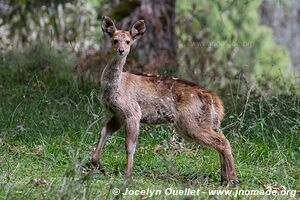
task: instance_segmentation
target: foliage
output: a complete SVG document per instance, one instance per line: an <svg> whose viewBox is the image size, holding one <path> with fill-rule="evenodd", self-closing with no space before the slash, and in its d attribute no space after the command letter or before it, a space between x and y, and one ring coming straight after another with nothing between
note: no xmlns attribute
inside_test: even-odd
<svg viewBox="0 0 300 200"><path fill-rule="evenodd" d="M15 5L13 1L9 1L7 5L9 11L2 16L2 19L0 15L0 42L0 49L4 50L17 48L30 47L40 42L47 43L60 49L80 51L89 48L99 48L99 42L101 34L96 12L88 2L84 1L34 1L28 0L26 1L18 1Z"/></svg>
<svg viewBox="0 0 300 200"><path fill-rule="evenodd" d="M224 87L239 74L243 74L250 85L256 85L257 83L265 89L270 89L274 90L278 89L278 77L282 80L290 80L293 74L293 70L287 49L275 44L271 30L261 24L258 11L261 1L252 1L244 0L240 1L234 0L225 1L215 0L209 1L202 0L195 1L191 4L187 4L183 1L178 1L177 10L177 27L176 31L178 38L178 45L181 74L190 77L195 81L208 84L212 83L219 87ZM288 86L285 82L283 85Z"/></svg>
<svg viewBox="0 0 300 200"><path fill-rule="evenodd" d="M216 88L224 88L231 84L237 77L244 76L249 85L259 86L264 91L278 92L287 90L295 85L293 69L287 49L275 44L272 32L269 28L261 24L258 9L262 0L251 1L245 0L240 1L234 0L225 1L217 0L209 1L205 0L193 1L189 4L182 0L178 0L176 7L177 18L176 27L179 68L179 76ZM113 16L118 12L118 16L126 15L129 7L137 6L135 1L127 1L121 2L114 11L109 8L110 3L106 0L98 1L93 0L87 1L29 1L8 1L8 10L0 16L0 49L4 50L31 46L39 42L46 43L60 49L85 52L89 49L99 49L102 36L97 18L104 13L108 14L110 11Z"/></svg>
<svg viewBox="0 0 300 200"><path fill-rule="evenodd" d="M174 137L172 128L167 126L143 126L139 137L135 160L133 178L128 181L124 181L123 176L125 157L124 138L124 131L120 131L109 138L102 157L102 161L105 166L109 176L104 176L85 167L89 159L98 137L98 133L104 122L105 118L100 101L99 85L94 85L86 80L74 80L71 73L74 62L74 57L69 57L64 54L46 46L38 46L28 50L25 54L16 52L1 55L0 66L0 113L0 199L102 199L113 198L112 189L116 187L121 188L139 189L192 188L201 190L201 198L208 199L214 198L219 199L224 198L216 196L212 197L207 194L209 189L221 189L219 182L219 155L214 151L209 149L184 142L179 138ZM224 131L232 145L238 176L241 182L241 189L256 189L263 190L266 184L278 185L294 190L298 188L298 179L300 175L300 133L300 98L294 95L262 96L253 91L247 91L247 85L240 81L240 90L229 90L223 97L226 110L225 120L222 124ZM141 196L131 197L126 196L125 199L145 198ZM65 66L65 73L61 73L61 66Z"/></svg>
<svg viewBox="0 0 300 200"><path fill-rule="evenodd" d="M48 75L63 77L69 77L73 70L75 64L71 62L75 60L75 55L69 53L67 54L63 52L59 51L54 51L54 49L48 47L44 44L38 44L24 52L22 51L11 51L7 53L2 53L0 62L1 68L0 79L0 83L19 82L23 84L27 84L33 79L42 75L43 74L48 74L47 77L52 77Z"/></svg>

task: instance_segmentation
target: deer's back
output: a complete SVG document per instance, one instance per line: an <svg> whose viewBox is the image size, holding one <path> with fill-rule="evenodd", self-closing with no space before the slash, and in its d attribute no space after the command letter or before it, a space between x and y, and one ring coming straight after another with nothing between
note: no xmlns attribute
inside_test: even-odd
<svg viewBox="0 0 300 200"><path fill-rule="evenodd" d="M162 77L154 75L140 74L135 74L124 72L123 74L121 91L127 96L127 103L134 102L138 103L141 109L141 114L142 116L141 121L147 123L153 123L176 122L180 117L184 117L194 119L196 117L200 119L211 118L214 124L219 125L224 113L222 103L218 96L214 93L199 86L193 83L170 77Z"/></svg>

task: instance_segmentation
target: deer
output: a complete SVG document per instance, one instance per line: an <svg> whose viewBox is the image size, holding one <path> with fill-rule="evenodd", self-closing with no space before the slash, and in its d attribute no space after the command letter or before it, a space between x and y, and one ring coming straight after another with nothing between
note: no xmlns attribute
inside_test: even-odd
<svg viewBox="0 0 300 200"><path fill-rule="evenodd" d="M236 173L231 147L229 142L224 135L220 127L222 119L224 115L224 110L221 99L213 92L201 87L197 84L169 76L163 77L156 75L132 73L124 71L123 68L132 45L146 32L146 26L144 20L139 20L133 24L129 31L119 30L116 27L114 21L110 18L104 15L101 25L102 31L110 37L112 43L110 60L104 69L101 77L102 103L111 117L99 133L99 139L91 160L92 164L105 174L104 167L100 162L99 159L107 138L122 127L125 129L125 145L126 155L125 178L129 178L132 174L133 166L133 160L141 123L152 124L170 123L174 125L176 132L185 139L194 143L206 146L215 150L219 153L221 166L221 184L226 186L230 180L235 185L239 184Z"/></svg>

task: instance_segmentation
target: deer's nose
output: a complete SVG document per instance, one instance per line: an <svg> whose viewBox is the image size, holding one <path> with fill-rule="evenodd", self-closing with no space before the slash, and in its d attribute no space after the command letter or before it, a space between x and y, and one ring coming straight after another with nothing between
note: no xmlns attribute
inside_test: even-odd
<svg viewBox="0 0 300 200"><path fill-rule="evenodd" d="M118 50L121 55L123 54L125 50L123 49L125 48L119 48Z"/></svg>

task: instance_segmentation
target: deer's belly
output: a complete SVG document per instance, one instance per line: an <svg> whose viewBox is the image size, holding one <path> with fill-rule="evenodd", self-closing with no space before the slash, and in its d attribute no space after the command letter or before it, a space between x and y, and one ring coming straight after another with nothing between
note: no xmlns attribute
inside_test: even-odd
<svg viewBox="0 0 300 200"><path fill-rule="evenodd" d="M171 98L167 97L149 97L151 98L145 96L145 98L133 99L127 98L121 95L105 93L104 91L102 98L102 102L107 109L114 115L121 120L131 116L141 117L141 122L144 123L154 124L167 123L171 123L175 122L175 111L174 104Z"/></svg>
<svg viewBox="0 0 300 200"><path fill-rule="evenodd" d="M142 117L141 120L142 123L149 123L154 124L167 123L171 123L175 122L175 111L174 107L171 103L167 104L165 102L161 102L153 101L155 102L148 101L150 102L144 102L140 103Z"/></svg>

